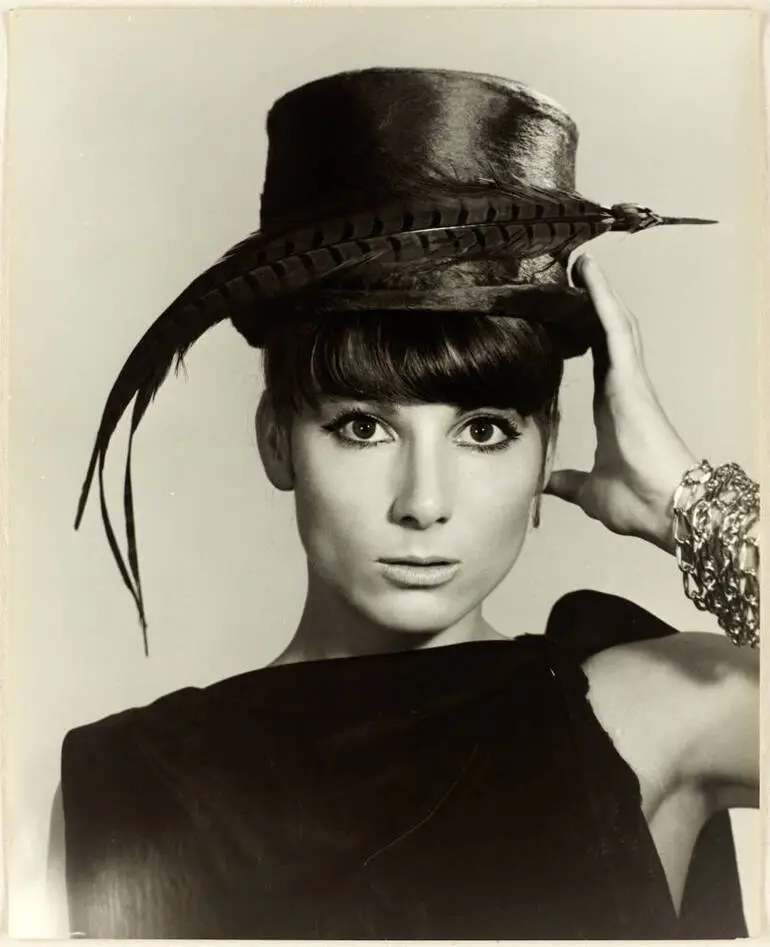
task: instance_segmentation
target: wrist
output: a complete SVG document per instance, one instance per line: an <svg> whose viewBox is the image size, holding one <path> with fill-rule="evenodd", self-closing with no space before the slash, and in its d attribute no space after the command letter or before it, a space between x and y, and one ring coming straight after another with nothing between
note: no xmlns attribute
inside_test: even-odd
<svg viewBox="0 0 770 947"><path fill-rule="evenodd" d="M660 525L649 538L650 542L657 547L672 556L674 556L676 551L676 543L674 537L674 527L673 504L672 502L669 507L669 512L667 516L660 516Z"/></svg>
<svg viewBox="0 0 770 947"><path fill-rule="evenodd" d="M645 538L654 545L665 552L673 556L676 550L676 544L674 536L674 524L673 501L674 489L669 500L664 509L658 512L655 517L655 526Z"/></svg>
<svg viewBox="0 0 770 947"><path fill-rule="evenodd" d="M705 459L687 471L674 496L674 534L676 559L681 571L685 593L698 608L712 613L733 644L759 646L759 546L756 534L759 518L759 486L734 462L713 468Z"/></svg>
<svg viewBox="0 0 770 947"><path fill-rule="evenodd" d="M661 479L662 486L657 496L651 503L650 532L646 538L654 545L671 555L675 555L676 550L674 505L677 492L687 474L697 463L697 459L688 452L683 452L681 457L669 465L667 473Z"/></svg>

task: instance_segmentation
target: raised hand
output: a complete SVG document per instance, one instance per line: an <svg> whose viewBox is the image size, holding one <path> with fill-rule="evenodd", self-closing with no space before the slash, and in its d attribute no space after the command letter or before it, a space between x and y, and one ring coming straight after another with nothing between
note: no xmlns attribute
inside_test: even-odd
<svg viewBox="0 0 770 947"><path fill-rule="evenodd" d="M670 552L674 549L672 530L672 501L674 492L684 473L696 460L669 421L656 395L644 365L641 340L637 320L616 294L596 261L585 252L575 263L573 275L588 290L604 330L603 344L594 346L594 419L597 440L593 468L588 472L564 469L553 471L545 491L579 506L585 513L616 533L642 538Z"/></svg>

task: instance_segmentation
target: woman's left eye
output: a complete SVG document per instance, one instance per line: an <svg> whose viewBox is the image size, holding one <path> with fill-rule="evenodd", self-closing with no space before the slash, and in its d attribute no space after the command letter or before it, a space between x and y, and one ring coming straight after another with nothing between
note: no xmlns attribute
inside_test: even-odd
<svg viewBox="0 0 770 947"><path fill-rule="evenodd" d="M503 448L521 436L519 431L507 418L489 417L476 417L467 422L458 433L457 442L465 446L491 450Z"/></svg>
<svg viewBox="0 0 770 947"><path fill-rule="evenodd" d="M324 429L330 432L343 444L354 446L363 446L374 445L386 442L392 439L377 418L356 412L348 412L336 418L330 424L324 425Z"/></svg>

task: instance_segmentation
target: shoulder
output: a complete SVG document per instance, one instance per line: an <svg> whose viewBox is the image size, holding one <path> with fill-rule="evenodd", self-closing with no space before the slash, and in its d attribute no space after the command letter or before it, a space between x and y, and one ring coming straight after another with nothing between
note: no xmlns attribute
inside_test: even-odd
<svg viewBox="0 0 770 947"><path fill-rule="evenodd" d="M205 732L207 725L219 722L242 705L253 689L255 680L261 671L251 671L216 682L204 687L186 687L159 697L145 705L126 709L74 728L67 733L64 742L65 751L90 744L103 744L162 741L174 745L181 731L189 738L197 732Z"/></svg>
<svg viewBox="0 0 770 947"><path fill-rule="evenodd" d="M553 606L545 633L577 654L588 668L616 666L627 674L637 673L641 679L654 677L692 686L691 691L701 693L755 685L758 681L758 651L736 647L723 634L698 631L680 631L636 603L618 596L591 590L579 590L565 595Z"/></svg>
<svg viewBox="0 0 770 947"><path fill-rule="evenodd" d="M197 887L200 881L195 852L215 840L219 814L229 812L233 791L226 775L244 762L244 733L234 732L234 722L242 719L241 705L249 706L241 680L234 678L202 689L188 688L169 694L144 707L133 708L71 730L64 739L61 756L61 796L65 829L66 876L72 929L97 937L176 936L178 919L198 910Z"/></svg>
<svg viewBox="0 0 770 947"><path fill-rule="evenodd" d="M593 706L598 716L604 716L626 744L633 733L637 737L635 745L655 755L648 768L665 758L675 779L700 785L715 808L737 805L753 805L754 789L758 780L759 737L759 666L757 652L737 648L725 638L713 633L684 632L669 638L621 645L594 656L585 666Z"/></svg>
<svg viewBox="0 0 770 947"><path fill-rule="evenodd" d="M555 608L559 637L579 650L589 687L589 699L595 714L621 754L633 768L648 796L676 783L698 784L707 794L713 808L750 803L758 775L759 667L757 651L736 647L722 634L685 631L679 632L633 602L585 590L565 597Z"/></svg>
<svg viewBox="0 0 770 947"><path fill-rule="evenodd" d="M586 657L610 647L636 641L661 638L677 633L675 629L652 613L633 602L622 597L590 589L581 589L569 593L561 597L552 608L547 622L546 635L574 652L582 653Z"/></svg>
<svg viewBox="0 0 770 947"><path fill-rule="evenodd" d="M61 798L66 828L68 872L77 867L77 862L101 843L101 839L110 839L117 859L118 842L147 836L149 823L162 811L167 819L174 810L169 798L180 768L176 763L189 749L190 738L195 732L194 720L199 714L201 692L190 688L163 697L146 706L128 709L70 730L65 736L61 751ZM122 850L119 858L127 858ZM123 831L130 825L131 833Z"/></svg>
<svg viewBox="0 0 770 947"><path fill-rule="evenodd" d="M173 744L175 735L188 727L190 719L197 715L205 690L186 688L160 698L147 705L124 710L74 728L65 735L62 748L62 778L65 795L69 776L77 769L94 767L97 772L109 761L111 766L120 761L127 765L132 758L132 748L165 742Z"/></svg>
<svg viewBox="0 0 770 947"><path fill-rule="evenodd" d="M61 786L65 817L69 826L80 815L86 823L95 816L95 810L113 811L119 816L140 808L152 795L156 803L168 796L170 800L182 780L191 786L204 781L207 771L206 760L218 754L227 760L237 755L236 743L243 740L243 730L259 696L259 688L250 688L250 681L259 671L254 671L201 688L188 687L163 696L144 706L127 709L72 729L64 737L61 752Z"/></svg>

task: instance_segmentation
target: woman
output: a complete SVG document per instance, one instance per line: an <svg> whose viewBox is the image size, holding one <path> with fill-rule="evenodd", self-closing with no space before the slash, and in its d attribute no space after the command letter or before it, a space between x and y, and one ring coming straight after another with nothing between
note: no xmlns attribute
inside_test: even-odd
<svg viewBox="0 0 770 947"><path fill-rule="evenodd" d="M312 82L279 100L268 117L270 148L259 231L239 244L181 294L135 348L108 398L78 516L120 418L133 401L131 435L170 367L208 327L228 317L251 344L264 349L266 389L255 420L261 457L273 486L294 492L298 526L308 562L308 594L296 635L275 664L197 691L191 688L69 733L62 753L62 787L71 929L90 936L301 938L647 938L739 936L743 930L726 809L757 804L757 652L731 643L757 643L752 563L734 564L732 549L750 554L756 493L744 474L697 463L664 416L644 370L637 325L592 260L581 255L569 285L568 255L596 233L678 223L631 204L602 208L575 193L575 126L561 108L517 83L469 73L377 68ZM565 597L553 609L545 636L486 623L482 603L515 563L545 491L569 500L611 529L677 553L693 600L718 614L727 636L678 633L631 602L587 591ZM591 347L595 361L597 449L591 472L551 471L563 361ZM107 537L147 633L134 530L129 447L125 496L128 555L125 563L102 502Z"/></svg>

